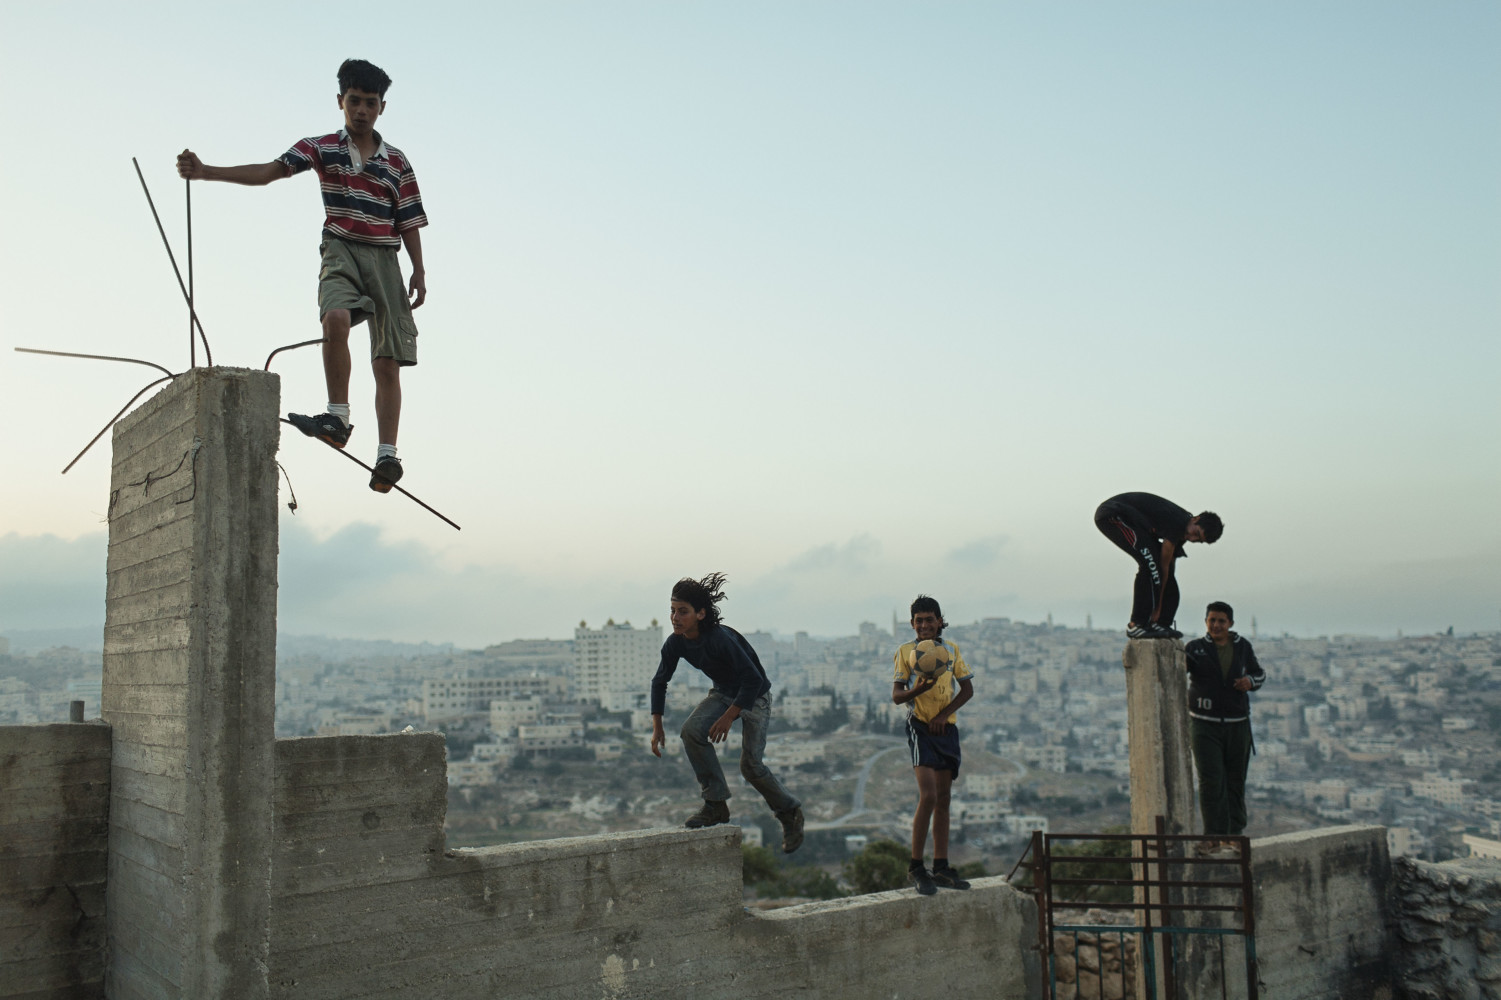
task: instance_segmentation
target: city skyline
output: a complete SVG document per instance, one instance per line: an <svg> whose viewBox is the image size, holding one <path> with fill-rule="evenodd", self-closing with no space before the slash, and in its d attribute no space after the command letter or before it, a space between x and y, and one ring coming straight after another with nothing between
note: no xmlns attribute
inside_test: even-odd
<svg viewBox="0 0 1501 1000"><path fill-rule="evenodd" d="M394 77L381 130L413 159L430 217L421 365L404 380L403 484L465 527L458 534L403 498L370 494L357 470L297 436L279 454L301 506L282 513L282 621L287 631L472 643L567 632L578 619L663 612L673 579L728 572L731 623L832 635L933 592L953 616L1125 625L1132 567L1089 523L1105 496L1142 488L1225 517L1226 537L1182 566L1185 617L1222 598L1276 633L1471 631L1501 626L1501 410L1493 386L1500 350L1501 136L1482 126L1501 106L1501 8L1275 3L1252 10L1011 5L497 5L478 14L434 7L393 42L386 27L402 8L375 4L364 17L273 2L250 16L181 4L7 11L0 68L17 99L0 108L0 125L28 155L3 164L17 237L1 246L0 412L17 485L0 495L0 630L66 625L102 614L108 437L65 477L56 473L149 376L136 367L15 354L20 346L186 362L186 315L129 158L138 157L179 258L185 261L183 188L171 165L185 145L215 164L268 161L299 138L338 127L333 71L346 55L373 59ZM196 296L217 363L260 367L272 348L313 337L318 195L304 176L260 190L202 183L193 188ZM279 356L284 410L323 404L317 357L304 350ZM370 375L355 366L353 454L371 459Z"/></svg>

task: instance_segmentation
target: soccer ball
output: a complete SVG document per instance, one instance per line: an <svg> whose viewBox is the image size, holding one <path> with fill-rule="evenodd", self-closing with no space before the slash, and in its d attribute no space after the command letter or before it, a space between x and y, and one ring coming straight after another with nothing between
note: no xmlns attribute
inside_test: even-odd
<svg viewBox="0 0 1501 1000"><path fill-rule="evenodd" d="M914 672L924 679L935 679L952 668L952 658L949 648L939 640L922 640L916 644L912 654L912 664Z"/></svg>

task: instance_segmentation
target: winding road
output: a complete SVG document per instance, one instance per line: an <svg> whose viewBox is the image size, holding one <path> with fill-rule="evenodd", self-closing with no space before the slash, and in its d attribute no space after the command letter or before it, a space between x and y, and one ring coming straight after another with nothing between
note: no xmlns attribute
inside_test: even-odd
<svg viewBox="0 0 1501 1000"><path fill-rule="evenodd" d="M805 828L812 830L839 828L867 812L864 805L866 787L871 773L877 761L883 756L898 750L906 749L906 742L898 742L877 751L867 758L860 771L857 780L851 810L844 815L826 822L808 823Z"/></svg>

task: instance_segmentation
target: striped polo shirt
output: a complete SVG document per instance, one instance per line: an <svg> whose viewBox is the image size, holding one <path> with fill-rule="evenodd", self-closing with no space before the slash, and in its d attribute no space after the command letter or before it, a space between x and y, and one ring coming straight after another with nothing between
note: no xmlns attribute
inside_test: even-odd
<svg viewBox="0 0 1501 1000"><path fill-rule="evenodd" d="M346 129L335 133L300 140L277 159L288 167L288 177L310 168L317 172L327 216L322 233L368 244L397 247L401 246L400 233L428 225L421 201L420 194L410 163L401 151L384 143L376 131L377 150L371 158L358 164L359 150L351 146Z"/></svg>

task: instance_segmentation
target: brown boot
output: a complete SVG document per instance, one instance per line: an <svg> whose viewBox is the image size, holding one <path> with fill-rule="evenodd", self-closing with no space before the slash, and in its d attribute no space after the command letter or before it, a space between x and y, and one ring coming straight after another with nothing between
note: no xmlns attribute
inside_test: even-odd
<svg viewBox="0 0 1501 1000"><path fill-rule="evenodd" d="M783 833L782 848L785 853L793 853L804 841L804 816L800 807L795 807L791 810L775 814L782 825Z"/></svg>
<svg viewBox="0 0 1501 1000"><path fill-rule="evenodd" d="M692 829L708 827L728 822L730 815L726 801L712 801L706 800L702 809L687 820L685 826Z"/></svg>

